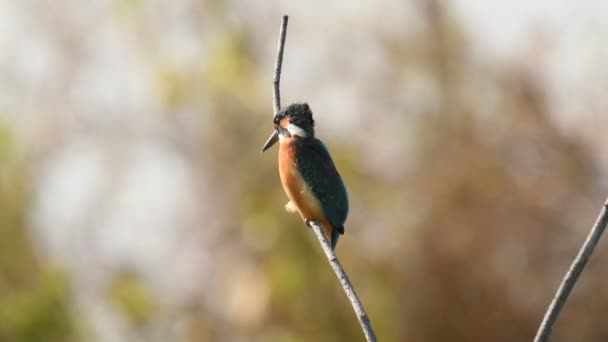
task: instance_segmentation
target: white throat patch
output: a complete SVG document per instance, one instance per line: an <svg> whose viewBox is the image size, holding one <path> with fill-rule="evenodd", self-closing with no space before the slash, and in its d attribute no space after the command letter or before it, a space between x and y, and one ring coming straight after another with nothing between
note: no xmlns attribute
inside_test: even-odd
<svg viewBox="0 0 608 342"><path fill-rule="evenodd" d="M302 137L307 137L308 135L302 128L294 124L291 123L286 127L290 134L292 135L296 135Z"/></svg>

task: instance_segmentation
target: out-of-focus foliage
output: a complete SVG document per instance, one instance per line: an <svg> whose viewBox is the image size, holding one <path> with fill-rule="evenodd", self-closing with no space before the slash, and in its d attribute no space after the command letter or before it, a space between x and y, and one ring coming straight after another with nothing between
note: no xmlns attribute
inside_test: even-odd
<svg viewBox="0 0 608 342"><path fill-rule="evenodd" d="M75 341L78 334L76 322L73 316L69 283L65 274L46 262L35 251L25 224L29 202L30 187L28 174L17 153L12 134L5 124L0 121L0 341L20 341L27 342L50 341Z"/></svg>
<svg viewBox="0 0 608 342"><path fill-rule="evenodd" d="M278 179L275 148L261 155L258 151L271 129L271 72L280 13L273 19L258 15L261 8L238 2L186 0L162 3L122 0L74 13L56 7L40 9L39 34L52 50L52 80L30 90L36 100L25 127L14 131L0 123L0 341L277 341L360 341L363 337L351 308L309 229L294 215L284 212L286 199ZM350 27L317 27L308 13L292 13L283 66L283 105L292 99L311 102L320 138L326 142L349 189L352 210L336 251L363 301L381 341L530 341L544 310L599 207L606 187L598 161L581 139L557 126L552 109L553 99L533 65L495 64L477 60L461 24L442 1L411 1L412 26L387 25L397 12L383 11L387 18L355 21ZM551 341L607 341L607 255L600 246L564 312ZM316 56L328 54L321 68ZM50 265L65 263L67 273ZM290 93L299 84L304 93Z"/></svg>
<svg viewBox="0 0 608 342"><path fill-rule="evenodd" d="M123 272L117 274L115 279L112 280L109 291L109 295L117 307L128 316L129 320L135 325L143 325L149 322L154 314L157 312L156 306L149 289L144 286L139 278L132 272Z"/></svg>

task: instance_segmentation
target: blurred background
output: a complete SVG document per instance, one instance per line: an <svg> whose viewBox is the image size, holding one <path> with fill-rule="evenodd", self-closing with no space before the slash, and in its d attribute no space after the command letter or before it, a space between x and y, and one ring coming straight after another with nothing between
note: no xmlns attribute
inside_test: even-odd
<svg viewBox="0 0 608 342"><path fill-rule="evenodd" d="M297 216L284 212L286 200L277 173L276 147L263 155L258 151L272 129L271 79L281 15L290 14L282 81L282 102L308 101L316 117L318 136L326 142L349 189L352 210L336 251L368 310L380 341L531 341L548 303L608 194L608 75L607 20L608 4L604 1L443 1L435 0L332 2L317 7L304 1L120 0L68 1L0 0L0 341L363 341L359 325L315 238ZM608 341L608 241L603 239L557 324L551 341Z"/></svg>

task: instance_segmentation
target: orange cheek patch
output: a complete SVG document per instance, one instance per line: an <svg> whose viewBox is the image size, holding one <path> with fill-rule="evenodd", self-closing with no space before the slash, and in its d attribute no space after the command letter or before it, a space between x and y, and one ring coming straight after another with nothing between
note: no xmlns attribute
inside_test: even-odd
<svg viewBox="0 0 608 342"><path fill-rule="evenodd" d="M279 125L284 128L286 128L290 123L289 118L284 118L280 120Z"/></svg>

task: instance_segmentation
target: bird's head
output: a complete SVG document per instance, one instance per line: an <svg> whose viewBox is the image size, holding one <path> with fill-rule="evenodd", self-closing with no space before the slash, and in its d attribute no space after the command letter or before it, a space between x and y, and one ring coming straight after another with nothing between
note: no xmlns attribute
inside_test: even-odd
<svg viewBox="0 0 608 342"><path fill-rule="evenodd" d="M299 136L305 138L310 137L314 137L314 122L310 108L307 103L294 103L280 110L273 118L275 129L262 148L262 152L268 149L278 141L279 139L294 136Z"/></svg>

